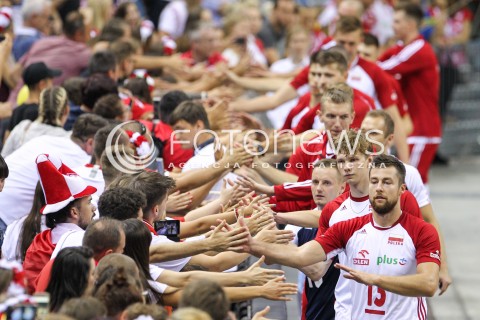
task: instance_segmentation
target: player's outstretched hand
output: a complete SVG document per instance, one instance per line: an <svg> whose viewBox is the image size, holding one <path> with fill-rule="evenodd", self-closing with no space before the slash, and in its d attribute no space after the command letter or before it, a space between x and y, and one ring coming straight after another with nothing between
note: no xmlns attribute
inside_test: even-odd
<svg viewBox="0 0 480 320"><path fill-rule="evenodd" d="M342 270L346 272L344 275L345 278L367 285L374 285L374 279L376 275L359 271L341 264L337 263L336 262L335 267Z"/></svg>
<svg viewBox="0 0 480 320"><path fill-rule="evenodd" d="M291 301L292 299L285 296L292 295L297 294L297 285L293 283L285 283L285 276L281 276L267 282L266 284L261 287L261 296L266 299L272 300L285 301Z"/></svg>
<svg viewBox="0 0 480 320"><path fill-rule="evenodd" d="M265 260L265 258L263 255L258 261L253 264L246 270L247 274L247 278L249 279L250 285L255 286L261 286L269 281L278 277L284 275L284 271L281 270L261 268L261 266Z"/></svg>
<svg viewBox="0 0 480 320"><path fill-rule="evenodd" d="M229 228L224 219L218 226L217 225L211 234L208 239L211 246L211 250L219 252L227 251L231 251L238 252L242 251L243 246L248 240L249 234L248 229L242 226L235 228L236 229ZM223 228L227 228L227 231L222 231Z"/></svg>
<svg viewBox="0 0 480 320"><path fill-rule="evenodd" d="M267 315L270 310L270 306L268 306L263 309L264 310L259 311L253 316L252 320L271 320L266 318L263 316Z"/></svg>

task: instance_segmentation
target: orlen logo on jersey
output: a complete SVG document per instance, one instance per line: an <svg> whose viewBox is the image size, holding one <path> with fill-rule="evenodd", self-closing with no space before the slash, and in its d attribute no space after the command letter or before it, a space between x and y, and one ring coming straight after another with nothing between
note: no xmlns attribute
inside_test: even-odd
<svg viewBox="0 0 480 320"><path fill-rule="evenodd" d="M369 260L367 257L367 255L370 253L366 250L361 250L360 252L359 250L358 256L360 256L363 258L354 258L353 260L353 264L358 265L369 265Z"/></svg>
<svg viewBox="0 0 480 320"><path fill-rule="evenodd" d="M383 264L396 265L398 264L402 266L406 264L407 262L408 261L404 258L399 259L397 258L390 258L385 255L382 257L377 257L377 265Z"/></svg>

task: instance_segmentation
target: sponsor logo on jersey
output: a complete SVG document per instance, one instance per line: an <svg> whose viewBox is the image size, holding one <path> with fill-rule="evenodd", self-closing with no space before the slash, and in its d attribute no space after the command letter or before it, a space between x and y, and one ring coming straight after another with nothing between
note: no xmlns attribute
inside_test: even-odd
<svg viewBox="0 0 480 320"><path fill-rule="evenodd" d="M400 258L390 258L385 255L382 257L377 257L377 265L383 264L394 265L400 265L402 266L406 264L407 263L407 259L403 258L399 259Z"/></svg>
<svg viewBox="0 0 480 320"><path fill-rule="evenodd" d="M366 229L362 229L359 233L360 234L365 234L366 236L367 232Z"/></svg>
<svg viewBox="0 0 480 320"><path fill-rule="evenodd" d="M358 265L369 265L369 260L367 256L368 256L369 252L366 250L362 250L358 252L357 256L359 256L361 257L353 258L353 264Z"/></svg>
<svg viewBox="0 0 480 320"><path fill-rule="evenodd" d="M347 209L346 205L342 205L344 206L339 210L342 211L343 211Z"/></svg>
<svg viewBox="0 0 480 320"><path fill-rule="evenodd" d="M404 241L403 235L394 234L390 234L388 240L388 244L395 245L403 245L403 239Z"/></svg>
<svg viewBox="0 0 480 320"><path fill-rule="evenodd" d="M440 258L440 254L439 250L436 250L433 254L431 251L430 256L432 258L434 258L438 260L442 260Z"/></svg>

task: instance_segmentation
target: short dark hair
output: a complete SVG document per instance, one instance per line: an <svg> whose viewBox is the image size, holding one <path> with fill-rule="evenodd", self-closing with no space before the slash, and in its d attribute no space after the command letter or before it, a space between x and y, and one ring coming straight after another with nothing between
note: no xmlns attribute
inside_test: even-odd
<svg viewBox="0 0 480 320"><path fill-rule="evenodd" d="M138 46L131 40L121 39L119 39L114 42L110 44L109 49L112 52L116 59L117 63L120 63L129 57L130 57L136 53L137 49Z"/></svg>
<svg viewBox="0 0 480 320"><path fill-rule="evenodd" d="M75 11L71 12L67 15L63 24L63 30L64 34L68 37L74 37L77 32L81 31L85 31L84 17L83 16L79 11Z"/></svg>
<svg viewBox="0 0 480 320"><path fill-rule="evenodd" d="M70 215L70 211L75 205L78 209L79 201L83 198L79 198L72 201L63 208L55 212L50 213L46 215L46 226L51 229L55 228L57 224L66 222Z"/></svg>
<svg viewBox="0 0 480 320"><path fill-rule="evenodd" d="M67 94L69 101L75 105L80 106L82 103L82 88L86 81L86 79L81 77L71 77L63 82L63 86L67 92Z"/></svg>
<svg viewBox="0 0 480 320"><path fill-rule="evenodd" d="M121 187L116 187L105 190L100 197L98 204L98 209L101 217L108 217L122 221L128 219L138 217L138 211L147 205L147 201L145 195L140 191L133 189Z"/></svg>
<svg viewBox="0 0 480 320"><path fill-rule="evenodd" d="M365 117L379 118L383 118L385 126L384 137L388 137L390 135L394 133L394 129L395 127L393 119L391 117L386 111L382 110L372 110L367 113Z"/></svg>
<svg viewBox="0 0 480 320"><path fill-rule="evenodd" d="M179 304L179 308L188 307L194 307L206 312L211 316L213 320L224 320L228 313L230 304L224 290L218 283L211 280L201 279L190 283L184 288Z"/></svg>
<svg viewBox="0 0 480 320"><path fill-rule="evenodd" d="M107 250L112 249L112 250L117 249L120 245L121 235L123 232L123 228L120 222L114 219L107 218L103 218L96 220L89 224L89 225L85 231L82 244L86 247L92 249L94 256L100 255Z"/></svg>
<svg viewBox="0 0 480 320"><path fill-rule="evenodd" d="M8 178L9 174L9 169L7 164L3 157L0 154L0 179L4 179Z"/></svg>
<svg viewBox="0 0 480 320"><path fill-rule="evenodd" d="M346 34L354 32L358 30L362 30L362 26L361 21L357 17L349 16L343 16L337 21L336 26L335 32L338 33Z"/></svg>
<svg viewBox="0 0 480 320"><path fill-rule="evenodd" d="M81 297L84 293L88 286L91 268L90 259L93 259L93 253L91 249L84 247L68 247L61 250L55 259L52 266L51 275L46 291L50 293L50 302L49 311L57 312L65 301L72 298Z"/></svg>
<svg viewBox="0 0 480 320"><path fill-rule="evenodd" d="M100 319L105 317L107 313L107 309L106 308L101 301L93 297L81 297L77 298L74 298L67 301L63 304L59 311L59 313L73 318L77 320L83 320Z"/></svg>
<svg viewBox="0 0 480 320"><path fill-rule="evenodd" d="M113 18L106 23L100 33L98 40L101 41L113 42L125 36L125 29L130 28L129 24L125 21L123 19L117 18Z"/></svg>
<svg viewBox="0 0 480 320"><path fill-rule="evenodd" d="M95 104L93 108L92 112L106 119L113 120L123 115L125 111L125 108L122 101L117 94L107 94L98 99Z"/></svg>
<svg viewBox="0 0 480 320"><path fill-rule="evenodd" d="M96 73L88 77L82 88L82 104L89 108L89 109L93 109L96 102L103 96L109 94L118 94L118 87L116 82L105 74L103 73Z"/></svg>
<svg viewBox="0 0 480 320"><path fill-rule="evenodd" d="M116 151L115 147L111 147L107 146L100 159L102 170L102 174L105 180L106 188L113 181L118 177L125 175L125 172L121 171L119 167L115 165L120 163L120 159L127 159L127 157L132 160L135 153L131 147L127 146L124 148L119 148Z"/></svg>
<svg viewBox="0 0 480 320"><path fill-rule="evenodd" d="M368 46L372 46L372 45L376 47L377 49L380 46L378 38L374 35L370 33L364 33L364 38L363 43Z"/></svg>
<svg viewBox="0 0 480 320"><path fill-rule="evenodd" d="M191 99L188 96L185 92L178 90L174 90L165 94L161 99L158 105L155 109L156 114L159 119L166 123L170 123L169 119L174 110L183 102Z"/></svg>
<svg viewBox="0 0 480 320"><path fill-rule="evenodd" d="M146 198L146 206L142 207L144 216L148 215L150 211L155 205L164 200L167 196L169 191L175 187L175 180L169 177L164 176L157 172L151 171L144 171L132 177L133 178L129 183L128 187L143 192Z"/></svg>
<svg viewBox="0 0 480 320"><path fill-rule="evenodd" d="M148 85L146 79L142 78L134 78L132 79L128 79L124 87L132 92L132 94L138 98L143 102L151 104L152 103L152 99Z"/></svg>
<svg viewBox="0 0 480 320"><path fill-rule="evenodd" d="M418 27L419 26L420 26L422 22L424 15L423 11L420 5L414 3L408 2L404 2L406 3L401 3L396 6L394 10L397 11L403 11L408 18L414 19Z"/></svg>
<svg viewBox="0 0 480 320"><path fill-rule="evenodd" d="M366 139L366 135L363 132L353 129L348 130L345 139L342 134L336 139L334 141L334 146L338 149L338 153L346 154L349 155L351 151L350 148L357 147L353 151L354 154L361 154L367 157L369 156L368 152L372 152L372 144Z"/></svg>
<svg viewBox="0 0 480 320"><path fill-rule="evenodd" d="M321 50L312 54L310 62L310 65L317 64L322 65L320 66L325 66L336 63L340 71L343 72L347 71L348 67L348 63L346 57L341 53L337 51L333 50L332 51L328 50Z"/></svg>
<svg viewBox="0 0 480 320"><path fill-rule="evenodd" d="M208 116L203 106L199 103L192 101L184 101L174 110L170 117L170 125L175 125L179 121L183 120L192 125L193 125L199 120L204 123L205 129L209 129L210 127L209 123Z"/></svg>
<svg viewBox="0 0 480 320"><path fill-rule="evenodd" d="M115 71L118 62L113 52L109 50L103 50L97 52L92 55L89 61L88 68L90 75L97 73L102 73L106 74L110 71Z"/></svg>
<svg viewBox="0 0 480 320"><path fill-rule="evenodd" d="M79 116L76 120L73 126L72 131L72 137L79 139L82 141L84 141L90 138L93 138L97 132L102 128L108 125L108 121L99 116L94 114L87 113Z"/></svg>
<svg viewBox="0 0 480 320"><path fill-rule="evenodd" d="M406 171L405 166L400 160L393 156L384 154L380 154L382 155L375 156L373 159L369 173L371 172L372 168L384 168L393 167L396 169L398 177L399 177L399 185L404 184L405 182Z"/></svg>

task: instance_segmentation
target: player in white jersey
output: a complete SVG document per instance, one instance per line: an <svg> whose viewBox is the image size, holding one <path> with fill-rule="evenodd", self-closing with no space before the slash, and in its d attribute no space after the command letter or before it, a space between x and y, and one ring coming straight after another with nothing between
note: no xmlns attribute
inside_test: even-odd
<svg viewBox="0 0 480 320"><path fill-rule="evenodd" d="M433 210L427 190L422 181L419 171L414 167L405 163L406 173L405 183L408 189L415 197L420 208L421 214L424 220L432 224L438 232L440 239L442 255L442 262L439 275L440 277L440 296L444 293L452 282L451 276L449 275L445 245L440 227ZM362 130L371 138L383 144L385 147L384 151L388 152L393 143L394 123L388 113L382 110L376 110L368 113L361 125ZM377 134L372 130L378 130ZM383 134L379 132L382 130Z"/></svg>
<svg viewBox="0 0 480 320"><path fill-rule="evenodd" d="M352 295L352 319L426 319L426 305L423 297L433 296L437 288L440 262L440 244L437 232L432 225L402 211L400 204L400 197L405 191L405 167L397 158L382 154L373 159L369 180L369 199L372 206L372 214L340 222L332 226L326 233L317 235L316 239L298 248L261 242L249 237L243 251L259 256L265 255L268 261L298 268L331 258L342 251L346 257L345 264L335 265L346 272L345 277L352 280L348 285ZM240 224L245 226L243 218L239 218Z"/></svg>

